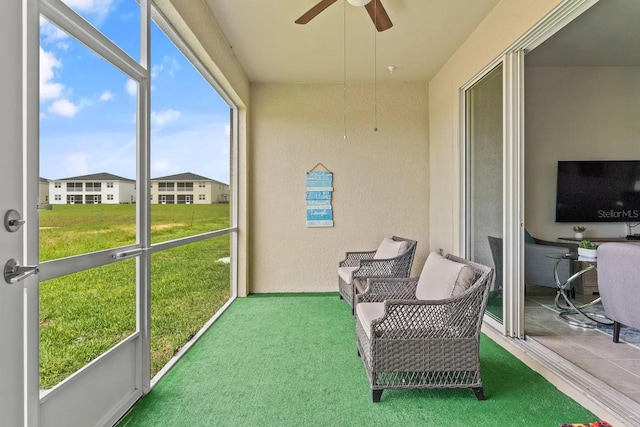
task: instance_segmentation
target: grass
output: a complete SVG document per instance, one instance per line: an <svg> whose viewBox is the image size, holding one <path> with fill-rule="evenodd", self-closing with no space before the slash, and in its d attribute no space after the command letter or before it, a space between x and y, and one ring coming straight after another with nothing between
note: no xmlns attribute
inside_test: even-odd
<svg viewBox="0 0 640 427"><path fill-rule="evenodd" d="M136 327L136 261L132 259L45 281L40 283L40 388L50 388L134 332ZM230 297L230 265L216 260L230 256L229 236L225 235L155 253L151 260L151 352L152 376L160 370L167 362ZM55 205L52 211L40 211L40 255L41 262L135 243L135 205L101 205ZM229 204L211 205L152 205L152 243L161 242L229 227Z"/></svg>
<svg viewBox="0 0 640 427"><path fill-rule="evenodd" d="M597 417L561 392L537 373L484 335L481 339L481 369L486 401L478 401L469 389L409 390L385 390L380 403L372 404L368 379L361 360L356 354L354 321L349 306L333 294L258 295L236 300L180 361L119 423L118 427L185 426L448 426L557 426L561 423L583 423L596 421Z"/></svg>

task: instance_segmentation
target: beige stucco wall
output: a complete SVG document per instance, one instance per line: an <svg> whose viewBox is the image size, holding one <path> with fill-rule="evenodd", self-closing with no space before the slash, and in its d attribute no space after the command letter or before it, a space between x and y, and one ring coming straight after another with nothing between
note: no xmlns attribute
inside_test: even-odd
<svg viewBox="0 0 640 427"><path fill-rule="evenodd" d="M640 160L640 119L640 67L527 67L525 75L526 86L525 113L525 216L527 229L537 237L553 240L560 236L572 236L571 224L555 223L555 205L557 160ZM608 237L623 236L628 233L625 223L589 223L585 235L589 237ZM633 232L639 232L637 227Z"/></svg>
<svg viewBox="0 0 640 427"><path fill-rule="evenodd" d="M347 139L344 139L343 84L254 84L251 89L252 123L251 127L254 143L251 159L252 169L252 213L251 283L250 292L304 292L337 291L337 266L347 250L374 250L382 238L393 234L418 240L418 251L413 271L418 274L426 257L429 217L428 201L429 187L427 87L424 83L377 84L378 131L374 133L374 88L371 84L349 85L347 92ZM334 174L333 208L334 228L306 228L305 174L320 162Z"/></svg>
<svg viewBox="0 0 640 427"><path fill-rule="evenodd" d="M562 1L559 0L502 0L429 83L430 165L431 175L438 178L432 180L430 199L430 244L432 249L441 248L448 252L460 253L460 188L460 88L479 72L537 22Z"/></svg>

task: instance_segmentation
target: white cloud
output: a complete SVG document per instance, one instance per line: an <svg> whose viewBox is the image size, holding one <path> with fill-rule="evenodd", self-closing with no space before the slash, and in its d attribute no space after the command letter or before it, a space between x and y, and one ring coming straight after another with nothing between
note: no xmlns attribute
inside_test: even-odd
<svg viewBox="0 0 640 427"><path fill-rule="evenodd" d="M224 126L224 131L225 135L230 136L231 134L231 128L230 124L228 124Z"/></svg>
<svg viewBox="0 0 640 427"><path fill-rule="evenodd" d="M136 96L137 94L138 85L137 84L134 80L129 79L126 84L126 92L131 96Z"/></svg>
<svg viewBox="0 0 640 427"><path fill-rule="evenodd" d="M165 67L161 64L155 64L157 65L153 65L151 71L151 78L153 79L157 78L160 73L164 68Z"/></svg>
<svg viewBox="0 0 640 427"><path fill-rule="evenodd" d="M48 109L48 112L61 116L70 118L75 116L81 107L73 103L65 98L61 98L54 101Z"/></svg>
<svg viewBox="0 0 640 427"><path fill-rule="evenodd" d="M84 14L90 15L100 22L107 16L111 8L112 0L64 0L65 3L71 8L75 10Z"/></svg>
<svg viewBox="0 0 640 427"><path fill-rule="evenodd" d="M180 70L182 67L179 62L175 57L171 56L165 55L162 59L161 63L153 65L151 71L151 78L153 79L157 78L162 74L166 74L171 78L175 77L176 72Z"/></svg>
<svg viewBox="0 0 640 427"><path fill-rule="evenodd" d="M67 41L60 41L54 46L59 49L64 51L68 51L71 47L71 44Z"/></svg>
<svg viewBox="0 0 640 427"><path fill-rule="evenodd" d="M64 39L70 36L58 27L54 25L49 21L42 17L41 17L39 22L40 26L40 33L43 38L45 43L53 43Z"/></svg>
<svg viewBox="0 0 640 427"><path fill-rule="evenodd" d="M60 97L63 91L64 87L62 84L54 82L53 80L55 76L55 69L59 69L62 68L62 64L52 53L40 48L40 99L54 99Z"/></svg>
<svg viewBox="0 0 640 427"><path fill-rule="evenodd" d="M168 127L163 130L152 130L151 140L153 148L152 153L151 176L153 177L177 173L190 172L228 183L230 178L230 148L229 137L224 133L229 122L226 117L213 117L209 115L188 115L184 113L181 118L180 130L175 127Z"/></svg>
<svg viewBox="0 0 640 427"><path fill-rule="evenodd" d="M100 95L99 100L104 102L109 101L115 98L116 95L113 93L107 90Z"/></svg>
<svg viewBox="0 0 640 427"><path fill-rule="evenodd" d="M152 162L151 168L153 175L151 176L157 176L180 172L174 169L173 168L176 163L166 159L157 159Z"/></svg>
<svg viewBox="0 0 640 427"><path fill-rule="evenodd" d="M181 116L181 112L171 109L167 109L169 110L165 110L158 112L151 112L151 122L152 126L156 128L160 128L176 120Z"/></svg>
<svg viewBox="0 0 640 427"><path fill-rule="evenodd" d="M85 175L89 173L89 163L88 154L81 152L79 153L68 154L65 158L64 164L66 173L61 176L70 176Z"/></svg>

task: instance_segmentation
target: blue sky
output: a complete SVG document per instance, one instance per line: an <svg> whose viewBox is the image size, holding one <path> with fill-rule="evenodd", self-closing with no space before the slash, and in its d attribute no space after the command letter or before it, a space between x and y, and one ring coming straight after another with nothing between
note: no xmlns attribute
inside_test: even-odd
<svg viewBox="0 0 640 427"><path fill-rule="evenodd" d="M134 179L136 166L135 143L136 84L116 68L46 20L41 19L40 58L40 177L54 179L103 172ZM151 177L155 177L187 172L191 172L229 184L229 107L154 23L151 36L152 54L151 129ZM64 2L107 36L137 61L139 57L139 7L135 0L64 0Z"/></svg>

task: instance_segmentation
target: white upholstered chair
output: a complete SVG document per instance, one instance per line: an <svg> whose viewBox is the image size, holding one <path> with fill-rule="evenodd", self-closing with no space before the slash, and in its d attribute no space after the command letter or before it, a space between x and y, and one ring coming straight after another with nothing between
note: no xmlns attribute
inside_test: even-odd
<svg viewBox="0 0 640 427"><path fill-rule="evenodd" d="M355 293L354 280L359 279L363 281L370 277L397 278L406 278L410 276L417 243L416 241L394 236L391 238L385 237L376 250L355 252L346 252L344 260L339 262L338 277L340 297L347 301L353 310Z"/></svg>
<svg viewBox="0 0 640 427"><path fill-rule="evenodd" d="M620 329L622 325L635 328L640 328L640 245L632 243L602 243L597 250L598 287L604 309L607 317L614 321L613 342L619 342Z"/></svg>

